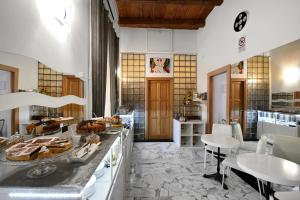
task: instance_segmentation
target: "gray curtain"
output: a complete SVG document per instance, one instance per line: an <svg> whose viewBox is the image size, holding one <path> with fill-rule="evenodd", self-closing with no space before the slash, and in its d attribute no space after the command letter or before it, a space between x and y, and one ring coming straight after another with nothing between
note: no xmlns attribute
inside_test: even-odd
<svg viewBox="0 0 300 200"><path fill-rule="evenodd" d="M118 78L117 73L118 69L119 53L119 40L113 28L113 27L112 23L109 23L108 36L109 40L108 41L109 54L110 74L110 81L111 101L111 113L114 114L115 114L119 104L118 103L118 95L119 97L118 90Z"/></svg>
<svg viewBox="0 0 300 200"><path fill-rule="evenodd" d="M104 116L105 104L106 85L107 65L107 59L108 37L108 33L109 23L108 14L103 5L103 0L91 0L91 27L92 33L91 37L92 41L92 97L92 108L93 112L98 116Z"/></svg>

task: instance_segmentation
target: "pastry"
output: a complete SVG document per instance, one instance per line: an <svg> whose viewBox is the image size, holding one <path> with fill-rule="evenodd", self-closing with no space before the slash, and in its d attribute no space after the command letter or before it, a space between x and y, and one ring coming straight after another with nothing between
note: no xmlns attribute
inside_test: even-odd
<svg viewBox="0 0 300 200"><path fill-rule="evenodd" d="M36 125L32 123L33 124L29 124L27 127L26 125L26 128L28 134L32 134L34 131L36 127Z"/></svg>
<svg viewBox="0 0 300 200"><path fill-rule="evenodd" d="M60 128L60 122L54 120L50 120L45 122L45 126L43 128L43 132L49 132L57 130Z"/></svg>
<svg viewBox="0 0 300 200"><path fill-rule="evenodd" d="M72 142L68 140L64 139L57 139L59 140L55 140L55 141L48 144L45 146L54 154L61 153L71 148L72 146Z"/></svg>
<svg viewBox="0 0 300 200"><path fill-rule="evenodd" d="M45 133L55 131L59 129L60 127L60 122L59 122L55 120L48 120L50 121L35 123L37 124L31 124L26 127L27 133L30 134L34 133L38 135L43 135Z"/></svg>
<svg viewBox="0 0 300 200"><path fill-rule="evenodd" d="M26 147L26 143L19 143L12 146L8 149L6 151L6 158L9 160L19 161L32 160L36 159L38 156L38 152L39 152L41 148L42 147L38 145Z"/></svg>
<svg viewBox="0 0 300 200"><path fill-rule="evenodd" d="M58 153L64 152L72 147L72 143L70 140L66 139L62 139L58 137L38 137L24 142L18 143L12 146L5 151L6 153L6 157L8 160L21 161L25 161L39 159L48 158Z"/></svg>
<svg viewBox="0 0 300 200"><path fill-rule="evenodd" d="M42 147L38 153L38 155L37 159L42 159L52 157L54 155L47 147L43 146Z"/></svg>
<svg viewBox="0 0 300 200"><path fill-rule="evenodd" d="M112 124L121 124L121 119L119 115L113 115L112 118Z"/></svg>
<svg viewBox="0 0 300 200"><path fill-rule="evenodd" d="M78 134L82 134L85 135L83 134L95 133L104 131L106 127L105 123L98 122L91 120L85 120L87 121L83 121L79 123L78 124L76 128L77 128L77 132Z"/></svg>
<svg viewBox="0 0 300 200"><path fill-rule="evenodd" d="M8 138L2 137L0 137L0 147L6 146L8 142Z"/></svg>

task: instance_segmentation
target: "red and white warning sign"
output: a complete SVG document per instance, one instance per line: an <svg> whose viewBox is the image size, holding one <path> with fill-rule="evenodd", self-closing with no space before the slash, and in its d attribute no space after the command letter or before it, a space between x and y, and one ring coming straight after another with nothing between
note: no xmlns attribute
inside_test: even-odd
<svg viewBox="0 0 300 200"><path fill-rule="evenodd" d="M239 45L239 50L240 52L245 50L246 44L246 38L247 37L244 36L240 37L238 45Z"/></svg>

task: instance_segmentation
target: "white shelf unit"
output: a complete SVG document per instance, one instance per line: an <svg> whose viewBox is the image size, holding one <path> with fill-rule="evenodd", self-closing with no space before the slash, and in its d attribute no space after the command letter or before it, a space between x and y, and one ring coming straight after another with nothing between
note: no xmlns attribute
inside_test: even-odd
<svg viewBox="0 0 300 200"><path fill-rule="evenodd" d="M204 145L201 141L201 136L206 133L206 126L205 122L198 120L192 120L185 122L181 122L177 120L173 119L173 139L175 143L176 144L181 147L201 147Z"/></svg>

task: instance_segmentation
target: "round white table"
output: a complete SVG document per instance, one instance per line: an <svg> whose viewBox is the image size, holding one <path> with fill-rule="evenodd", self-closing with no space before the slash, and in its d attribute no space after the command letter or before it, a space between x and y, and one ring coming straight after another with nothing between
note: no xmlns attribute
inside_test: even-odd
<svg viewBox="0 0 300 200"><path fill-rule="evenodd" d="M252 175L260 179L267 181L266 199L270 199L270 189L271 191L270 185L271 181L273 183L290 186L300 186L300 165L290 161L280 158L274 156L261 154L251 153L242 154L238 155L237 160L238 165L241 169L247 173Z"/></svg>
<svg viewBox="0 0 300 200"><path fill-rule="evenodd" d="M281 200L299 200L300 198L300 191L288 191L284 192L275 192L274 196L278 199Z"/></svg>
<svg viewBox="0 0 300 200"><path fill-rule="evenodd" d="M218 151L217 158L217 172L213 174L208 175L206 174L203 175L203 177L208 178L213 178L221 183L222 181L222 176L220 173L220 164L221 160L220 155L220 148L226 149L230 149L238 147L240 144L240 143L237 139L230 137L225 137L221 135L215 134L206 134L201 136L201 140L204 144L209 145L215 147L217 147ZM225 183L223 186L224 189L228 189L228 188Z"/></svg>

